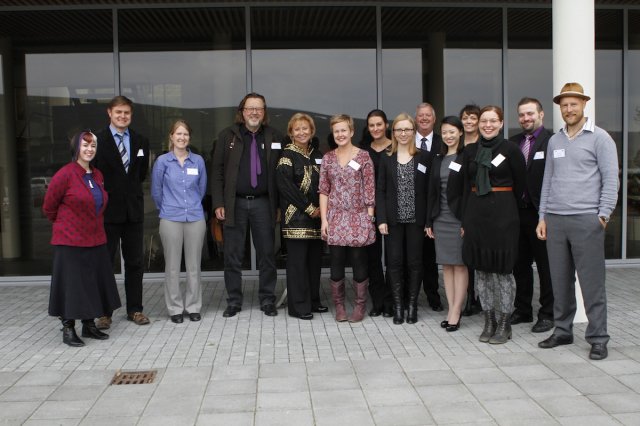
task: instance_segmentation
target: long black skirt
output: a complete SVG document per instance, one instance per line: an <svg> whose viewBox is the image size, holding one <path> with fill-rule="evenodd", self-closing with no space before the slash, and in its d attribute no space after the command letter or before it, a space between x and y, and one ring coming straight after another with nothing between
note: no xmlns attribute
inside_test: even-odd
<svg viewBox="0 0 640 426"><path fill-rule="evenodd" d="M95 247L54 246L53 267L49 306L49 314L66 319L91 319L109 314L122 305L120 300L106 244Z"/></svg>

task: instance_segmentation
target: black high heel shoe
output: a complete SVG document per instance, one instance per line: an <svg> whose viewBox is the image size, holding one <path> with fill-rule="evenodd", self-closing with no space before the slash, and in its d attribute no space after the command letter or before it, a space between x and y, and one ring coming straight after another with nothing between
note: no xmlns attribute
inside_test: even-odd
<svg viewBox="0 0 640 426"><path fill-rule="evenodd" d="M441 328L446 328L450 325L449 324L448 320L445 320L440 323Z"/></svg>
<svg viewBox="0 0 640 426"><path fill-rule="evenodd" d="M458 323L454 324L449 323L445 330L448 332L454 332L458 330L460 326L461 322L461 317L459 317Z"/></svg>

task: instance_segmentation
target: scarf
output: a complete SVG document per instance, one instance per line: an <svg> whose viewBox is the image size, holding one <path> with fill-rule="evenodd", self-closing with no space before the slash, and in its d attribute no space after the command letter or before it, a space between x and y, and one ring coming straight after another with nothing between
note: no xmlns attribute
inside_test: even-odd
<svg viewBox="0 0 640 426"><path fill-rule="evenodd" d="M492 165L491 163L493 156L492 150L502 141L498 136L490 140L485 140L482 136L477 143L478 148L475 160L477 164L476 181L476 196L482 196L488 194L492 189L489 176L489 171Z"/></svg>

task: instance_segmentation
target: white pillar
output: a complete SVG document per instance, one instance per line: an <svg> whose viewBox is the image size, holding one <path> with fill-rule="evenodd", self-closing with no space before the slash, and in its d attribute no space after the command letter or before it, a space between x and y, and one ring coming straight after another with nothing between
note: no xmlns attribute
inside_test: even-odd
<svg viewBox="0 0 640 426"><path fill-rule="evenodd" d="M595 120L595 13L594 0L553 0L552 9L553 37L553 92L554 96L560 93L562 86L568 82L578 82L584 87L585 94L592 98L587 104L585 115ZM576 298L577 310L574 322L587 322L584 305L579 283L576 277ZM555 132L564 125L559 108L554 104L553 126Z"/></svg>

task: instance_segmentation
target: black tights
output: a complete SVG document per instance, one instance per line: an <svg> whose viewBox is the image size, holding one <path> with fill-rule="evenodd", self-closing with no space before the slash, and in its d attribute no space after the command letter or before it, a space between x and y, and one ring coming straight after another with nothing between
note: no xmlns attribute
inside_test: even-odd
<svg viewBox="0 0 640 426"><path fill-rule="evenodd" d="M349 252L351 264L353 271L353 278L355 282L364 282L368 277L368 264L367 251L366 247L358 247L336 246L331 245L330 248L331 270L331 281L339 281L345 278L345 265L347 256L347 252Z"/></svg>

